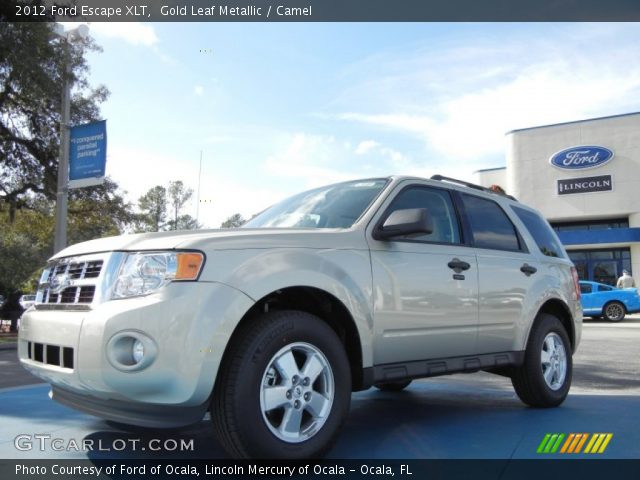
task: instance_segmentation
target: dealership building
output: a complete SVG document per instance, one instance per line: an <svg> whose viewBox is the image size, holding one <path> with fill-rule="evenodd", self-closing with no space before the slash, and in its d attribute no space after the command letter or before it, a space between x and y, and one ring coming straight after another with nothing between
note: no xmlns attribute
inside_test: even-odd
<svg viewBox="0 0 640 480"><path fill-rule="evenodd" d="M640 281L640 113L628 114L515 130L507 133L506 167L476 171L475 181L484 186L499 185L520 201L541 211L556 231L577 268L581 279L614 284L624 268Z"/></svg>

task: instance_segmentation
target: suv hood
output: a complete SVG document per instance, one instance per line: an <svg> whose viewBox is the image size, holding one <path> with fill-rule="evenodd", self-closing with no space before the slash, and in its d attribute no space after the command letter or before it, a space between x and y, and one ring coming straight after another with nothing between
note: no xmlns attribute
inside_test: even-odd
<svg viewBox="0 0 640 480"><path fill-rule="evenodd" d="M94 253L114 251L126 251L186 249L210 250L293 247L355 249L367 248L364 236L359 230L349 229L319 229L309 228L287 229L266 229L262 228L250 229L238 228L236 229L224 229L160 232L114 236L79 243L66 248L55 255L51 259Z"/></svg>

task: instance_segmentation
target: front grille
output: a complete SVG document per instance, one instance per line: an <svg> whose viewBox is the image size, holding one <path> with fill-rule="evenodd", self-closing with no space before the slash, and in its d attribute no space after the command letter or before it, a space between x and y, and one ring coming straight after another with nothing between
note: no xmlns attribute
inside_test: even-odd
<svg viewBox="0 0 640 480"><path fill-rule="evenodd" d="M74 349L71 347L66 347L55 345L51 345L34 342L27 342L27 355L29 359L36 362L70 369L74 369Z"/></svg>
<svg viewBox="0 0 640 480"><path fill-rule="evenodd" d="M68 287L59 294L52 293L47 289L43 290L45 294L48 294L42 303L51 304L90 304L93 300L95 292L95 288L94 284L89 286L75 287Z"/></svg>
<svg viewBox="0 0 640 480"><path fill-rule="evenodd" d="M48 266L43 273L36 299L36 308L88 308L93 303L96 292L96 287L105 263L104 255L93 255L91 256L69 258L57 260Z"/></svg>
<svg viewBox="0 0 640 480"><path fill-rule="evenodd" d="M48 268L48 274L42 283L50 283L55 276L62 274L68 275L70 279L74 279L78 280L88 278L94 278L98 277L103 265L103 260L83 261L74 260L76 261L59 261Z"/></svg>

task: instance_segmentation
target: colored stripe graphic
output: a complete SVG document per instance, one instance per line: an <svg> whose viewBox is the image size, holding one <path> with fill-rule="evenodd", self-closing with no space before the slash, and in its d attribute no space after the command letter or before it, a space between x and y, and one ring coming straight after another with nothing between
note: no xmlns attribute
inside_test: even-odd
<svg viewBox="0 0 640 480"><path fill-rule="evenodd" d="M613 436L613 433L596 433L592 434L584 433L571 433L567 435L562 433L547 433L542 440L537 449L537 453L549 454L558 453L564 454L565 453L573 454L586 453L597 453L601 454L605 451ZM586 449L582 450L586 442Z"/></svg>
<svg viewBox="0 0 640 480"><path fill-rule="evenodd" d="M590 440L585 449L585 453L590 453L592 447L596 441L598 437L598 434L593 434L593 435Z"/></svg>
<svg viewBox="0 0 640 480"><path fill-rule="evenodd" d="M567 439L560 452L561 453L566 453L569 447L569 446L574 439L576 435L575 433L570 433Z"/></svg>
<svg viewBox="0 0 640 480"><path fill-rule="evenodd" d="M537 453L543 453L545 447L547 443L551 436L551 434L546 434L542 441L539 445L537 449Z"/></svg>
<svg viewBox="0 0 640 480"><path fill-rule="evenodd" d="M611 440L613 435L612 433L608 433L607 435L606 433L606 437L599 450L598 449L598 453L603 453Z"/></svg>
<svg viewBox="0 0 640 480"><path fill-rule="evenodd" d="M565 438L565 434L560 434L557 439L555 443L552 448L550 453L556 453L561 444L562 440Z"/></svg>
<svg viewBox="0 0 640 480"><path fill-rule="evenodd" d="M583 432L582 437L576 448L575 454L576 453L580 453L581 450L586 441L589 436L589 434L584 433Z"/></svg>
<svg viewBox="0 0 640 480"><path fill-rule="evenodd" d="M585 450L585 453L603 453L608 445L613 435L610 433L600 433L592 435L594 436Z"/></svg>

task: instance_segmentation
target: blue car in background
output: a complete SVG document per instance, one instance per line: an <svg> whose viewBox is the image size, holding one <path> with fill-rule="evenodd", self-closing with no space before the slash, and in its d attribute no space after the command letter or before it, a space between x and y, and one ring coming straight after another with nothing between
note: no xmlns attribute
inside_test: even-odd
<svg viewBox="0 0 640 480"><path fill-rule="evenodd" d="M604 317L608 321L617 322L622 321L627 313L631 313L640 312L640 296L636 288L619 289L605 284L588 281L580 281L580 286L583 312L585 316L596 318Z"/></svg>

